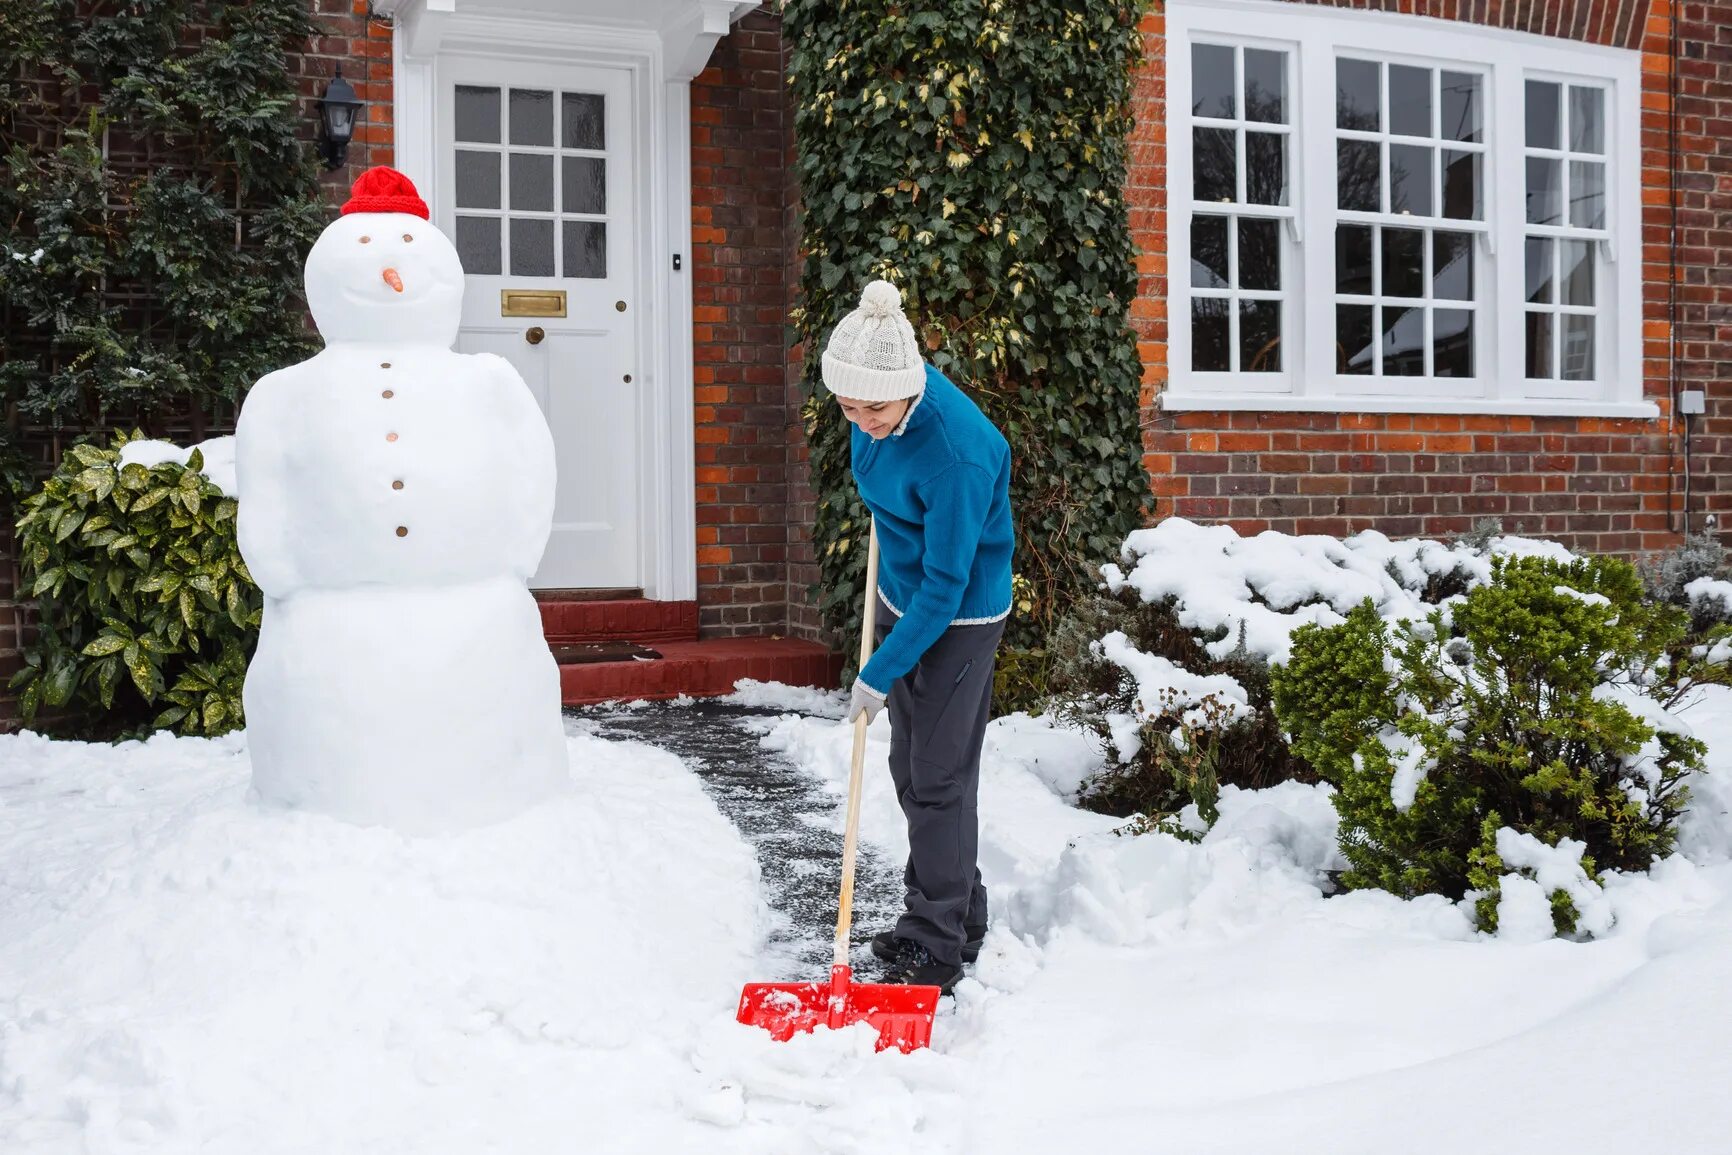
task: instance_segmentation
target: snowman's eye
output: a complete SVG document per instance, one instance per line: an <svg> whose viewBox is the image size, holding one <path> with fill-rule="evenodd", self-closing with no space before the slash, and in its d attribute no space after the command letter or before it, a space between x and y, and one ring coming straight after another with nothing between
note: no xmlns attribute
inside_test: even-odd
<svg viewBox="0 0 1732 1155"><path fill-rule="evenodd" d="M364 236L359 237L359 242L365 244L371 242L371 236Z"/></svg>
<svg viewBox="0 0 1732 1155"><path fill-rule="evenodd" d="M411 234L403 234L402 239L405 242L411 242L416 238Z"/></svg>

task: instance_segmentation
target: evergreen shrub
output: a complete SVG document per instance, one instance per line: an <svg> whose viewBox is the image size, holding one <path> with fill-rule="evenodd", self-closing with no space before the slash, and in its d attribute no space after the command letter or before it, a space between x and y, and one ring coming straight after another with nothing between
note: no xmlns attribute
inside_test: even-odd
<svg viewBox="0 0 1732 1155"><path fill-rule="evenodd" d="M20 560L26 593L39 599L40 636L13 682L27 724L45 710L55 717L46 727L71 736L107 738L142 735L164 727L186 735L214 735L243 727L242 684L260 623L262 598L239 554L236 536L237 503L201 474L203 458L195 448L187 464L119 465L121 447L132 438L120 436L109 449L75 445L40 491L25 500L18 524Z"/></svg>
<svg viewBox="0 0 1732 1155"><path fill-rule="evenodd" d="M1683 778L1701 767L1705 747L1672 723L1664 707L1677 690L1662 685L1658 672L1686 629L1684 610L1648 598L1632 564L1610 558L1494 557L1491 580L1422 619L1389 622L1367 602L1336 626L1305 626L1293 633L1291 658L1272 673L1273 706L1297 753L1334 787L1348 888L1378 887L1403 896L1431 893L1473 898L1480 927L1496 930L1501 884L1509 873L1500 851L1527 841L1578 853L1587 888L1606 870L1641 870L1670 851L1687 794ZM1549 894L1556 931L1579 932L1580 892L1554 886Z"/></svg>

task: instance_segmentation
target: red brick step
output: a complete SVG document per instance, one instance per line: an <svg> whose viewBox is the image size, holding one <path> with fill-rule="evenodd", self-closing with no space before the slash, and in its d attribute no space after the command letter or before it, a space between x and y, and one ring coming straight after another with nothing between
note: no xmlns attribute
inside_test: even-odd
<svg viewBox="0 0 1732 1155"><path fill-rule="evenodd" d="M562 700L567 707L623 700L664 700L680 696L711 697L733 693L736 682L745 678L821 688L834 688L838 682L843 658L817 642L780 638L731 638L721 639L659 642L652 648L662 656L657 660L638 660L561 665Z"/></svg>
<svg viewBox="0 0 1732 1155"><path fill-rule="evenodd" d="M642 598L611 598L603 600L578 600L556 597L538 597L544 633L551 645L561 645L621 641L649 644L667 641L696 641L698 634L698 607L696 601L674 602L654 601Z"/></svg>

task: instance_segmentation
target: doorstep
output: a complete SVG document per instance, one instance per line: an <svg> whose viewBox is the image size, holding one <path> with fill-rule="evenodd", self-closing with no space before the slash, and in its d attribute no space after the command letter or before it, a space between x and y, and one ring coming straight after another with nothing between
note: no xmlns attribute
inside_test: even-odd
<svg viewBox="0 0 1732 1155"><path fill-rule="evenodd" d="M659 656L615 661L562 662L560 672L563 705L576 706L630 700L665 700L681 696L710 697L729 695L742 678L829 690L838 685L843 657L814 642L794 638L744 638L645 642L643 648Z"/></svg>
<svg viewBox="0 0 1732 1155"><path fill-rule="evenodd" d="M696 601L653 601L640 597L583 598L580 591L537 591L537 600L545 635L552 646L615 641L652 645L659 642L696 641L698 636L698 605Z"/></svg>

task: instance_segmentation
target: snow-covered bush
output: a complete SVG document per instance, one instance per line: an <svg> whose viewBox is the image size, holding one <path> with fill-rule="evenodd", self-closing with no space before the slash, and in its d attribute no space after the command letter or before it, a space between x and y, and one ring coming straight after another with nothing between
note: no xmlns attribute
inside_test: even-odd
<svg viewBox="0 0 1732 1155"><path fill-rule="evenodd" d="M1218 783L1256 787L1311 774L1290 750L1272 711L1268 685L1270 664L1285 661L1293 631L1304 624L1335 624L1366 598L1387 618L1419 617L1490 577L1492 556L1533 553L1563 558L1570 555L1556 544L1493 535L1493 525L1454 545L1431 540L1394 541L1371 530L1347 539L1266 533L1244 538L1229 526L1205 526L1175 517L1127 538L1118 563L1103 566L1100 593L1061 626L1053 641L1052 687L1062 715L1096 732L1108 746L1108 766L1090 785L1084 800L1108 813L1166 814L1192 802L1209 818Z"/></svg>
<svg viewBox="0 0 1732 1155"><path fill-rule="evenodd" d="M256 642L262 599L239 554L236 539L237 502L217 482L232 485L232 439L219 439L187 452L162 443L136 440L119 435L109 449L87 444L73 446L41 489L22 502L18 543L25 593L38 599L41 627L11 685L21 690L19 707L28 724L44 709L56 715L52 728L80 735L109 737L169 728L183 734L219 734L243 725L241 695L248 658Z"/></svg>
<svg viewBox="0 0 1732 1155"><path fill-rule="evenodd" d="M1296 751L1335 787L1348 887L1376 887L1407 896L1430 893L1473 898L1481 927L1496 929L1507 887L1542 890L1558 932L1604 930L1594 898L1601 870L1642 870L1671 849L1685 798L1684 776L1701 768L1704 748L1667 713L1657 671L1686 628L1683 610L1647 599L1634 567L1618 559L1494 558L1490 581L1422 617L1391 620L1368 600L1337 625L1320 623L1294 631L1289 660L1272 675L1274 708Z"/></svg>
<svg viewBox="0 0 1732 1155"><path fill-rule="evenodd" d="M1650 597L1684 608L1690 615L1690 631L1670 656L1667 674L1669 681L1699 683L1732 681L1732 579L1732 560L1715 532L1705 531L1688 535L1680 546L1665 554L1643 558L1638 567Z"/></svg>

